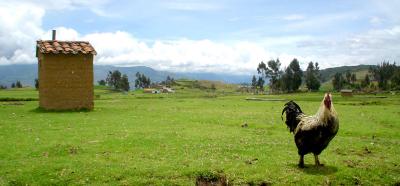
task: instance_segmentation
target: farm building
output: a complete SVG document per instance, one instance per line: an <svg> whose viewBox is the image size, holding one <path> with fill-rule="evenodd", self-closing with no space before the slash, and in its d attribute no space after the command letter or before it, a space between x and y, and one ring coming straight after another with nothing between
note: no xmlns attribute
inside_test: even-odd
<svg viewBox="0 0 400 186"><path fill-rule="evenodd" d="M81 41L59 41L55 39L55 31L53 31L53 40L38 40L36 47L36 56L38 60L39 98L39 106L44 109L53 110L87 109L92 110L94 106L93 98L94 94L93 89L93 61L96 51L89 42Z"/></svg>
<svg viewBox="0 0 400 186"><path fill-rule="evenodd" d="M352 97L353 95L353 90L349 89L343 89L339 92L341 92L341 96L344 97Z"/></svg>
<svg viewBox="0 0 400 186"><path fill-rule="evenodd" d="M163 93L175 93L175 91L171 88L167 87L163 86L165 87L161 87L163 88L159 90Z"/></svg>
<svg viewBox="0 0 400 186"><path fill-rule="evenodd" d="M160 93L160 90L156 89L148 88L144 88L143 91L143 93L149 93L156 94Z"/></svg>

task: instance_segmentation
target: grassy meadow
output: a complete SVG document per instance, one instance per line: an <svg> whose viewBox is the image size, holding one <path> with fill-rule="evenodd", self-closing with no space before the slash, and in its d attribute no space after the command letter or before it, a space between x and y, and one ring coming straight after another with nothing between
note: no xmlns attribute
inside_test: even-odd
<svg viewBox="0 0 400 186"><path fill-rule="evenodd" d="M195 185L196 176L203 173L224 174L232 185L258 185L262 184L285 185L400 185L400 96L388 94L378 95L358 95L344 99L335 93L333 99L334 105L339 114L340 122L340 131L320 157L324 167L314 167L313 155L307 155L305 161L307 168L301 169L297 168L298 157L293 138L281 119L281 113L285 100L295 100L307 114L314 114L319 107L324 93L304 93L277 95L261 95L243 94L228 90L224 91L219 86L215 92L182 86L173 94L144 94L139 91L125 93L113 92L98 87L95 91L96 97L94 110L90 112L48 112L38 109L37 91L29 89L0 90L0 98L36 98L32 101L0 101L0 185L160 185ZM262 98L264 101L249 101L245 98ZM249 127L241 127L246 122Z"/></svg>

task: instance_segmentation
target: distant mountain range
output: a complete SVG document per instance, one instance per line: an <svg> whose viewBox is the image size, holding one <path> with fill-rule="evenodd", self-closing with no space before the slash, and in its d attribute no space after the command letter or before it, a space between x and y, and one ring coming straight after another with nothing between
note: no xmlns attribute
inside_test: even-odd
<svg viewBox="0 0 400 186"><path fill-rule="evenodd" d="M173 77L175 79L189 79L202 80L221 81L225 83L233 83L237 84L242 83L250 83L252 75L219 74L213 73L175 73L164 71L158 71L153 69L149 67L142 66L128 67L121 67L105 65L94 65L94 78L96 85L99 80L106 78L109 71L119 70L123 74L127 74L129 79L132 87L134 85L135 75L138 72L142 73L149 77L154 82L159 82L165 80L167 76ZM38 69L36 64L25 64L23 65L0 65L0 85L5 85L9 87L14 82L18 80L24 85L34 86L34 80L37 76Z"/></svg>
<svg viewBox="0 0 400 186"><path fill-rule="evenodd" d="M125 67L121 67L106 65L94 65L94 79L96 84L100 79L105 79L109 71L118 70L123 74L127 74L132 87L134 85L135 75L138 72L142 73L149 77L154 82L159 82L165 80L167 76L177 79L210 80L213 81L221 81L225 83L231 83L235 84L246 83L251 83L252 74L245 75L206 73L192 73L188 72L184 73L175 73L164 71L158 71L146 66ZM37 78L37 64L26 64L24 65L0 65L0 85L5 85L9 87L14 82L18 80L24 85L34 86L34 79ZM350 71L350 72L365 71L374 66L375 65L359 65L357 66L344 66L324 69L320 71L322 76L321 78L322 82L330 80L336 72L343 73Z"/></svg>

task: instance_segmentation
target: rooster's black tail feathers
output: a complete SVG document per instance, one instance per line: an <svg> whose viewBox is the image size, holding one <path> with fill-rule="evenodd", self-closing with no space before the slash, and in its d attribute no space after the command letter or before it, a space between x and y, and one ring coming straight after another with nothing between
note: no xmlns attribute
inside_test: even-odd
<svg viewBox="0 0 400 186"><path fill-rule="evenodd" d="M290 130L290 132L294 132L299 122L300 121L296 119L300 114L304 114L303 113L300 107L293 101L288 101L284 106L281 117L283 121L283 113L286 113L286 120L285 122L287 126Z"/></svg>

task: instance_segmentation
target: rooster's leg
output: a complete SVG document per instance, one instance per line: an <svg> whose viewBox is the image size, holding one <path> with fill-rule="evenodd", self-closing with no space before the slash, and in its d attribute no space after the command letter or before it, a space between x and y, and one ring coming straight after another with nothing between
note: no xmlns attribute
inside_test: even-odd
<svg viewBox="0 0 400 186"><path fill-rule="evenodd" d="M319 160L318 155L314 154L315 161L315 165L318 166L323 166L323 164L321 164Z"/></svg>
<svg viewBox="0 0 400 186"><path fill-rule="evenodd" d="M304 165L304 155L300 155L299 164L297 165L301 168L302 168L306 167Z"/></svg>

